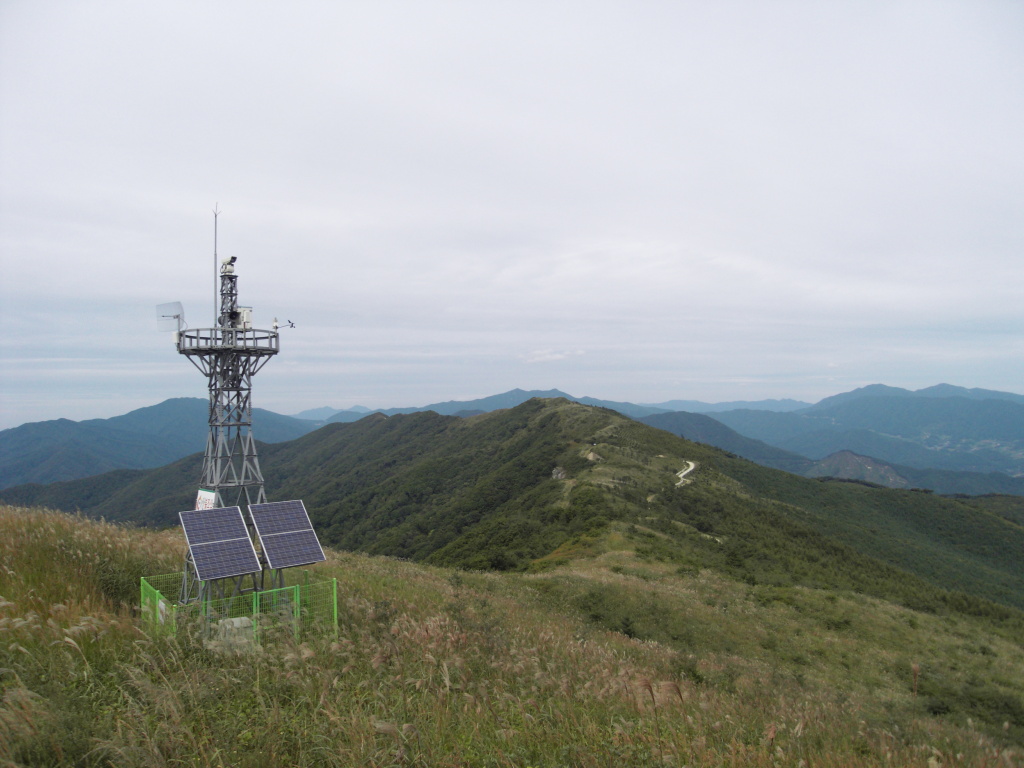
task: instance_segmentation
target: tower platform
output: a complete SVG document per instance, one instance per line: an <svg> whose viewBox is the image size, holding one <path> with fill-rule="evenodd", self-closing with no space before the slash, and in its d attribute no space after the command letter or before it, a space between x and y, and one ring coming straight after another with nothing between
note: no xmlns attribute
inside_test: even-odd
<svg viewBox="0 0 1024 768"><path fill-rule="evenodd" d="M178 334L177 347L179 353L185 355L204 355L221 352L237 352L252 356L270 356L279 353L279 335L276 331L247 328L232 328L218 327L183 330Z"/></svg>

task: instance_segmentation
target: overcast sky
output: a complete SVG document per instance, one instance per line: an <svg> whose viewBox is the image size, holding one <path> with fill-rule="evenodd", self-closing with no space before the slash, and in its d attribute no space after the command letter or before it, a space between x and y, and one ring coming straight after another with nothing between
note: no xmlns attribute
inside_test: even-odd
<svg viewBox="0 0 1024 768"><path fill-rule="evenodd" d="M219 254L237 256L241 304L253 305L258 328L285 319L280 353L255 379L254 405L287 414L318 406L408 406L484 396L519 387L649 403L678 398L711 401L789 397L810 401L875 382L914 389L940 383L1024 392L1024 4L1017 2L475 2L68 2L3 0L0 17L0 428L44 419L108 417L177 396L206 397L205 380L155 327L155 304L181 300L191 327L210 326L213 318L213 212L219 203Z"/></svg>

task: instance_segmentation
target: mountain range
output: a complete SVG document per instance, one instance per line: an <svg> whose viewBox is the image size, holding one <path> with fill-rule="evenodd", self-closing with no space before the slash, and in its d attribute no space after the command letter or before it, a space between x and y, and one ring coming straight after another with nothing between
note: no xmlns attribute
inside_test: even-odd
<svg viewBox="0 0 1024 768"><path fill-rule="evenodd" d="M651 531L642 538L645 550L685 567L712 567L755 583L853 589L914 607L937 599L928 588L956 591L1024 609L1024 530L1013 516L979 501L945 498L926 493L804 478L762 466L704 444L692 442L605 409L558 399L532 399L518 406L464 419L430 412L394 415L372 414L355 423L328 425L293 441L264 446L261 456L269 498L302 498L325 545L469 569L524 570L559 559L559 552L619 521ZM162 468L117 472L44 486L23 486L0 492L3 503L83 512L92 517L160 526L175 525L178 511L191 508L201 456L193 455ZM681 480L678 473L692 462L695 468Z"/></svg>
<svg viewBox="0 0 1024 768"><path fill-rule="evenodd" d="M463 417L516 406L532 398L561 398L610 409L681 436L714 445L764 465L808 476L834 476L896 487L919 487L949 494L1024 494L1024 395L943 385L913 391L877 384L827 398L813 405L787 399L713 404L679 400L644 405L586 397L577 398L559 390L514 390L485 398L374 411L388 416L430 411ZM116 469L141 469L163 465L202 448L207 430L207 406L205 400L180 398L113 418L74 422L65 419L27 424L0 432L0 488L83 478ZM371 412L359 406L343 411L323 406L291 417L254 409L255 434L261 441L273 443L294 439L326 424L355 422Z"/></svg>

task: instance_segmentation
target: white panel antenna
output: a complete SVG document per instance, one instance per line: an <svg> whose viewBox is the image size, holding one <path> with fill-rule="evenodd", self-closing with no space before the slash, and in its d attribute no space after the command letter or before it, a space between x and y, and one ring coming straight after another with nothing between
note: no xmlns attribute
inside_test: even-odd
<svg viewBox="0 0 1024 768"><path fill-rule="evenodd" d="M162 332L179 332L187 327L184 316L183 308L181 302L171 302L157 305L156 312L158 330Z"/></svg>

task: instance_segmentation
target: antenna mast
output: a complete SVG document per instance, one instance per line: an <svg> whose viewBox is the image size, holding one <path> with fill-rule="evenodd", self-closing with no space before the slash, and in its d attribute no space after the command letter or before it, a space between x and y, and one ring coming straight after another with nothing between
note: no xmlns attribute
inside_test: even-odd
<svg viewBox="0 0 1024 768"><path fill-rule="evenodd" d="M213 286L213 312L214 324L217 325L217 302L218 282L217 278L218 264L217 241L218 243L218 220L219 212L217 203L216 202L213 210L214 218L214 242L213 255L214 259Z"/></svg>

